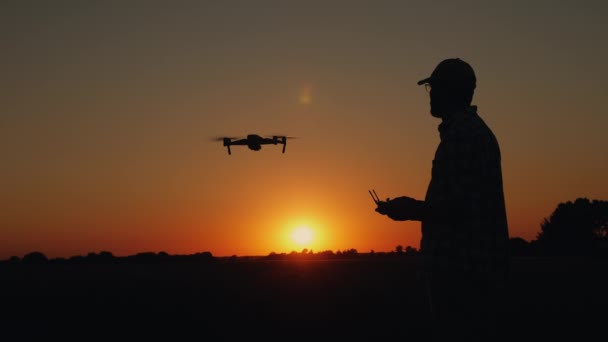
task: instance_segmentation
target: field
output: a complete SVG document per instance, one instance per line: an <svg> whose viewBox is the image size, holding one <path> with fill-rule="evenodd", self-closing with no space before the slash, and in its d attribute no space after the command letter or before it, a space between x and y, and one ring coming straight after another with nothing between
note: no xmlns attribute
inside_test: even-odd
<svg viewBox="0 0 608 342"><path fill-rule="evenodd" d="M416 256L383 259L363 258L336 260L245 260L219 259L213 262L201 263L196 262L79 264L0 264L0 299L2 306L0 321L0 340L9 341L75 337L81 340L139 340L151 338L171 340L358 340L419 340L428 336L429 323L424 313L427 306L424 286L416 277ZM513 272L503 336L513 340L533 338L576 337L578 341L591 340L590 336L604 333L604 314L608 300L605 292L608 287L607 260L517 258L513 260Z"/></svg>

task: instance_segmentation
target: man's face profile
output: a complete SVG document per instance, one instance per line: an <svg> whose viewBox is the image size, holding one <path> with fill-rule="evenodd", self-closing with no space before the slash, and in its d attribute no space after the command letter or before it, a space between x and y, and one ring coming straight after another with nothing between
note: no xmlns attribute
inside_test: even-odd
<svg viewBox="0 0 608 342"><path fill-rule="evenodd" d="M431 86L429 93L430 99L430 112L433 117L440 118L443 116L445 109L444 102L442 101L443 95L446 91L440 85Z"/></svg>

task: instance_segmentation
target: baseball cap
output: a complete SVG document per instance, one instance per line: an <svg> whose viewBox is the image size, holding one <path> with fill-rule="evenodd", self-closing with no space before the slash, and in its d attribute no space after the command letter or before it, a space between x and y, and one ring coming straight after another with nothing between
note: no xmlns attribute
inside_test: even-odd
<svg viewBox="0 0 608 342"><path fill-rule="evenodd" d="M416 83L420 85L431 83L438 83L463 86L461 85L469 85L475 88L476 84L476 77L473 68L466 62L459 58L450 58L442 61L438 64L430 76Z"/></svg>

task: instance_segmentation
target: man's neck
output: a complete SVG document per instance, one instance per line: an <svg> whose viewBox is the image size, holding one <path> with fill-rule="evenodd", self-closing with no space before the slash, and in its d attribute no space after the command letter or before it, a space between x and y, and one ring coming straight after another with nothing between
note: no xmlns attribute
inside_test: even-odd
<svg viewBox="0 0 608 342"><path fill-rule="evenodd" d="M457 108L446 110L446 111L441 117L442 121L444 122L449 121L456 118L461 117L475 113L476 113L477 109L477 106L472 105L470 106Z"/></svg>

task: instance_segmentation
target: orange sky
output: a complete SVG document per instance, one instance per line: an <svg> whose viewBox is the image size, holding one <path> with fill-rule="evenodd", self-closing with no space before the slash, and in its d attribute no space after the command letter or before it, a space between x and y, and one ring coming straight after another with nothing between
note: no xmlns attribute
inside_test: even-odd
<svg viewBox="0 0 608 342"><path fill-rule="evenodd" d="M0 4L1 63L0 174L0 259L39 250L51 257L66 257L107 250L119 256L154 250L177 254L209 251L214 255L264 255L308 248L314 251L356 249L362 252L394 250L397 245L418 247L421 231L419 222L394 222L376 213L367 189L374 188L381 197L410 196L423 199L430 176L431 161L439 139L437 128L439 121L428 114L428 94L415 82L427 76L442 58L459 57L469 62L477 73L478 87L474 100L483 119L492 127L501 145L510 236L534 240L544 217L548 217L559 203L582 197L608 200L608 158L605 134L608 121L605 109L608 50L604 43L608 5L602 2L517 1L502 5L477 2L460 9L450 2L405 2L311 1L298 3L277 1L214 3L197 1L128 3L119 2L87 3L67 0L63 7L44 2L36 6ZM265 146L258 152L233 146L231 156L214 137L248 135L293 135L283 155L280 146ZM290 237L294 229L306 225L314 232L311 243L300 246Z"/></svg>

